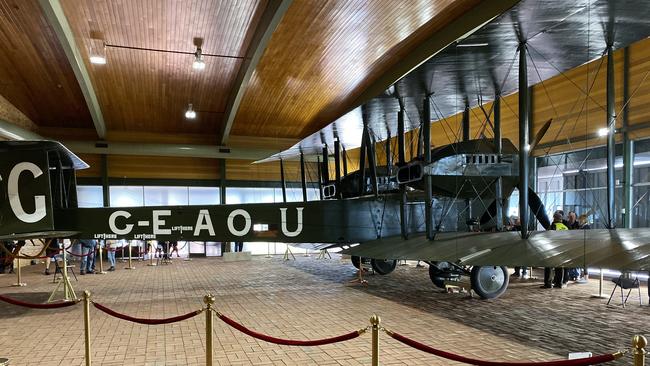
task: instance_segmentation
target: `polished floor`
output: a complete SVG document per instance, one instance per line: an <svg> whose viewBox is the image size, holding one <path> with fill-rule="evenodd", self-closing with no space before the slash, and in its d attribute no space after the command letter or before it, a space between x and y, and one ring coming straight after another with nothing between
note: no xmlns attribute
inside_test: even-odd
<svg viewBox="0 0 650 366"><path fill-rule="evenodd" d="M124 270L125 264L119 262L117 271L102 275L85 275L72 282L79 295L84 288L90 290L95 301L132 316L148 318L169 317L202 308L202 296L208 293L216 295L216 308L222 313L259 332L290 339L314 339L334 336L368 326L368 318L374 313L380 316L385 327L441 349L481 359L510 361L525 360L551 360L565 358L569 352L609 353L629 346L634 334L650 335L650 310L645 282L642 291L644 306L640 308L635 291L626 308L606 305L606 300L590 298L598 289L597 280L585 285L572 284L566 289L541 290L539 281L514 280L503 298L489 301L473 299L462 293L447 294L433 287L425 269L401 265L389 276L367 275L368 286L348 283L356 277L355 269L345 260L297 256L297 260L285 262L279 257L269 258L257 257L247 262L225 262L219 258L195 259L191 261L174 260L170 265L149 267L140 261L134 271ZM203 314L176 324L154 326L140 325L113 318L90 307L93 365L203 365L205 355L205 319ZM0 302L0 357L10 358L11 365L80 365L84 364L83 313L81 306L57 310L30 310ZM246 336L215 318L215 365L370 365L370 333L344 343L309 348L272 345ZM16 280L14 275L0 275L0 293L27 301L44 302L54 288L52 277L42 275L42 264L24 268L24 288L9 287ZM405 346L380 333L380 365L449 365L453 363ZM604 291L609 295L614 285L606 281ZM632 361L628 358L612 364L629 365Z"/></svg>

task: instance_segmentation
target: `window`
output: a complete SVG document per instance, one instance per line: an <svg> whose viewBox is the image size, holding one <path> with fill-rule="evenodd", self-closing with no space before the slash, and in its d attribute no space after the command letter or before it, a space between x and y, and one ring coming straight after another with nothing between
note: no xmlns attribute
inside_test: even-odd
<svg viewBox="0 0 650 366"><path fill-rule="evenodd" d="M99 207L103 207L103 191L102 186L77 186L78 207L86 208Z"/></svg>

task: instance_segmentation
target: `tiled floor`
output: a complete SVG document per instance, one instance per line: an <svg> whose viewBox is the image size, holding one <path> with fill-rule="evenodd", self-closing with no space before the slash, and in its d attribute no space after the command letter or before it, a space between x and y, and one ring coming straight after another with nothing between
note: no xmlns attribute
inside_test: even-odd
<svg viewBox="0 0 650 366"><path fill-rule="evenodd" d="M541 290L537 281L514 281L504 296L492 301L473 300L462 294L445 294L434 288L425 269L401 265L390 276L368 276L369 285L365 287L348 283L355 275L354 267L337 259L325 260L299 256L296 261L284 262L279 258L255 257L253 261L227 263L217 258L174 261L171 265L152 267L139 263L134 271L124 270L125 265L119 262L118 270L104 275L86 275L73 282L78 294L84 289L90 290L95 301L132 316L150 318L169 317L201 308L203 295L214 293L218 310L254 330L279 337L298 339L313 339L334 336L367 326L372 313L380 315L384 326L420 341L445 350L488 360L548 360L566 357L570 351L612 352L630 345L633 334L650 335L650 306L639 307L635 296L627 308L607 307L604 300L589 298L597 289L597 280L585 285L571 285L565 290ZM93 364L98 365L203 365L205 355L205 314L179 323L156 326L139 325L113 318L91 307L91 335ZM8 357L13 365L80 365L84 364L83 313L81 305L59 310L30 310L0 302L0 357ZM310 348L272 345L243 335L215 318L214 364L229 365L370 365L370 333L344 343ZM54 288L51 276L44 276L40 265L26 268L23 273L27 287L13 289L14 275L0 275L0 293L27 301L44 302ZM380 333L380 365L448 365L452 363L407 347ZM615 364L629 365L632 361L628 358ZM608 295L613 286L606 282L605 291ZM644 285L642 294L647 305L647 290Z"/></svg>

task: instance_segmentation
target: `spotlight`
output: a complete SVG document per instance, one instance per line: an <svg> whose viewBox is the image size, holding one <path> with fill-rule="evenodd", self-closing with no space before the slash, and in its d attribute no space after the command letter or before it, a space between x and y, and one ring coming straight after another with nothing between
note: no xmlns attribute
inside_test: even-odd
<svg viewBox="0 0 650 366"><path fill-rule="evenodd" d="M89 61L93 64L101 65L105 65L107 63L106 54L106 45L102 42L100 47L95 40L94 44L91 44Z"/></svg>
<svg viewBox="0 0 650 366"><path fill-rule="evenodd" d="M200 47L197 47L197 49L195 53L195 59L192 65L195 70L202 70L205 68L205 64L202 58L202 51Z"/></svg>
<svg viewBox="0 0 650 366"><path fill-rule="evenodd" d="M524 150L528 152L529 150L530 152L530 146L531 145L527 144L524 146Z"/></svg>
<svg viewBox="0 0 650 366"><path fill-rule="evenodd" d="M196 117L196 113L193 109L193 107L191 103L188 106L188 108L185 113L185 118L188 119L195 119Z"/></svg>
<svg viewBox="0 0 650 366"><path fill-rule="evenodd" d="M602 128L598 130L598 136L602 137L607 136L609 132L609 128Z"/></svg>

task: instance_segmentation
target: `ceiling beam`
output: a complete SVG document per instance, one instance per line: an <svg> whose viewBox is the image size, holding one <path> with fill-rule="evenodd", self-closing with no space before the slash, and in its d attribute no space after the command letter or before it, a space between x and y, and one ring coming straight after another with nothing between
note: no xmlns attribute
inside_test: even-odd
<svg viewBox="0 0 650 366"><path fill-rule="evenodd" d="M106 134L106 129L103 117L92 83L80 52L75 41L74 35L71 29L59 0L39 0L39 3L44 12L45 17L54 30L57 37L64 51L77 80L92 118L97 134L100 139L104 139Z"/></svg>
<svg viewBox="0 0 650 366"><path fill-rule="evenodd" d="M467 35L517 4L521 0L488 0L482 2L439 31L433 34L414 49L411 53L394 65L365 89L351 104L351 110L381 94L388 88L416 68L457 40Z"/></svg>
<svg viewBox="0 0 650 366"><path fill-rule="evenodd" d="M256 160L265 158L278 151L274 149L253 148L245 147L227 147L211 145L181 144L133 143L135 142L109 142L103 141L99 142L89 141L64 141L63 144L76 154L96 154L121 155L157 156L223 159Z"/></svg>
<svg viewBox="0 0 650 366"><path fill-rule="evenodd" d="M239 71L228 99L223 127L221 133L221 145L227 144L232 126L250 79L262 56L270 40L271 36L277 27L293 0L270 0L267 5L258 24Z"/></svg>

